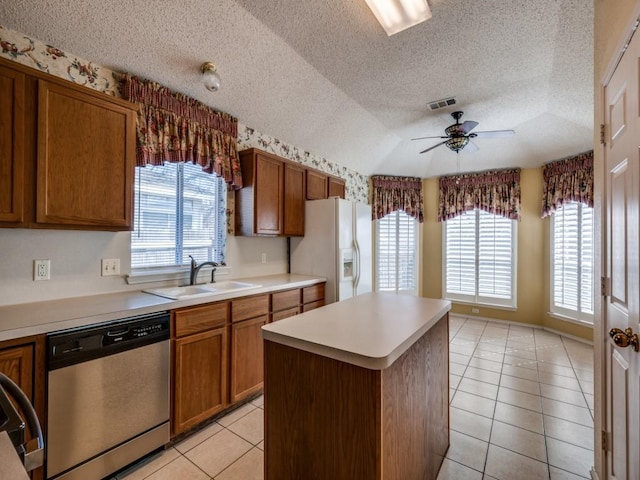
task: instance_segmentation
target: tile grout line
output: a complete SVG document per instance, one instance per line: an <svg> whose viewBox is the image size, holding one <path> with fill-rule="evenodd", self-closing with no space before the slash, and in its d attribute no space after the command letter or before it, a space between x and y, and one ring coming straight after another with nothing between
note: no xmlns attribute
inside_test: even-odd
<svg viewBox="0 0 640 480"><path fill-rule="evenodd" d="M545 420L544 408L544 404L542 400L542 389L540 385L540 372L538 358L538 341L534 331L533 336L535 349L536 361L536 369L538 380L538 387L540 402L540 407L542 419L542 424L543 438L545 449L547 472L547 478L551 480L551 470L550 463L549 446L547 436Z"/></svg>

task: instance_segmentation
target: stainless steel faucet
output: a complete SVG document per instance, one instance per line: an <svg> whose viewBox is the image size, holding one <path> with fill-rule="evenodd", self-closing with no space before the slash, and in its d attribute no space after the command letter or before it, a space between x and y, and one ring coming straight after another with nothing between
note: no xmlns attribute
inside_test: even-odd
<svg viewBox="0 0 640 480"><path fill-rule="evenodd" d="M190 285L194 285L197 278L199 272L202 267L208 265L212 267L211 276L211 283L215 283L215 275L216 267L221 264L211 261L204 262L198 265L193 256L189 255L191 259L190 270Z"/></svg>

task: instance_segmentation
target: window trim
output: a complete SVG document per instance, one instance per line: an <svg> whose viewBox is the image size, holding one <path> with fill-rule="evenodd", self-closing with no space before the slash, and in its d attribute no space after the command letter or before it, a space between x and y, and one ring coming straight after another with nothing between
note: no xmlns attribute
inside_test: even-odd
<svg viewBox="0 0 640 480"><path fill-rule="evenodd" d="M518 294L517 290L518 280L517 276L518 272L517 268L518 264L518 223L516 220L503 217L511 222L511 248L512 252L511 267L511 298L507 300L503 300L490 297L485 297L478 294L479 259L478 252L479 228L480 214L476 213L475 263L476 267L475 290L475 295L470 295L451 293L447 292L447 254L446 250L447 240L447 232L446 221L443 222L442 231L442 298L456 303L472 305L479 305L492 308L511 310L517 310L517 302ZM478 212L482 209L475 208L473 212Z"/></svg>

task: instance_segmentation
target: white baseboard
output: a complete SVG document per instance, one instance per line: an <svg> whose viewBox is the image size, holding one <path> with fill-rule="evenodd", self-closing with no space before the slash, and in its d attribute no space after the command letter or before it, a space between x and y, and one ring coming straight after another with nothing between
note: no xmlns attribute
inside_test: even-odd
<svg viewBox="0 0 640 480"><path fill-rule="evenodd" d="M449 317L455 317L462 319L484 321L506 325L511 325L544 330L588 345L593 346L593 342L564 332L547 327L546 326L514 321L489 318L472 315L468 315L453 313L449 313Z"/></svg>

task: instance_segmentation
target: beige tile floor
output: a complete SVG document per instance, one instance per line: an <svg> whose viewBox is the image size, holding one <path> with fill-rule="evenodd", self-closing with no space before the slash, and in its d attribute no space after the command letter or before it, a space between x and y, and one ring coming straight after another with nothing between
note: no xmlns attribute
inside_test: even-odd
<svg viewBox="0 0 640 480"><path fill-rule="evenodd" d="M570 480L588 478L593 461L593 350L590 346L538 329L451 316L450 325L450 400L451 424L450 447L437 480ZM136 480L208 480L250 480L263 478L263 398L259 397L159 455L144 462L136 469L117 479Z"/></svg>

